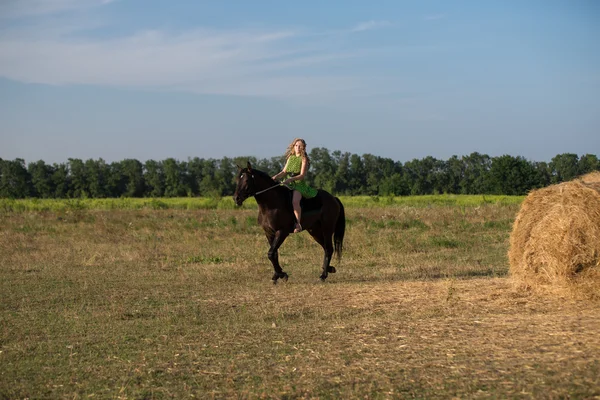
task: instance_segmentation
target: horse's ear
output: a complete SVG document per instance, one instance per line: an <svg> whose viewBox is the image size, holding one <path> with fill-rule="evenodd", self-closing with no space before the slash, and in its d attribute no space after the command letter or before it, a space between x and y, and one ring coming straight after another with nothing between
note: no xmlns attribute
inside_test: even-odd
<svg viewBox="0 0 600 400"><path fill-rule="evenodd" d="M252 169L250 162L248 160L247 165L247 169L250 170Z"/></svg>

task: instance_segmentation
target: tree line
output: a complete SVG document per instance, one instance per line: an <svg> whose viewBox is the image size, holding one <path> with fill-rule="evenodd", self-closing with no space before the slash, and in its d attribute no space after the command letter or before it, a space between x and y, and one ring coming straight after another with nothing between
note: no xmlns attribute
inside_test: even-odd
<svg viewBox="0 0 600 400"><path fill-rule="evenodd" d="M580 175L600 169L600 163L596 155L566 153L557 155L549 162L530 161L520 156L505 155L493 157L475 152L467 156L453 156L446 161L430 157L403 162L368 154L360 155L316 147L309 152L311 163L307 179L309 183L337 195L363 195L394 196L436 194L489 194L522 195L533 189L573 179ZM233 195L239 165L244 167L248 161L256 168L273 175L283 168L286 159L282 156L269 158L243 157L215 159L191 158L184 162L171 158L161 161L149 160L143 163L133 158L109 163L101 159L82 160L70 158L64 163L48 164L41 160L27 164L23 159L7 160L0 159L0 198L83 198L221 196Z"/></svg>

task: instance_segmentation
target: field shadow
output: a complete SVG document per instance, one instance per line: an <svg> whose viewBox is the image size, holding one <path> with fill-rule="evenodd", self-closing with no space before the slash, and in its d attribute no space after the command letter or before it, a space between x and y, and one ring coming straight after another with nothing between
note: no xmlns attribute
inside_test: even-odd
<svg viewBox="0 0 600 400"><path fill-rule="evenodd" d="M441 271L422 269L419 271L399 271L395 273L382 273L378 274L374 272L371 274L353 274L355 273L344 274L344 267L338 268L337 275L340 277L334 281L341 282L354 282L358 283L371 282L389 282L402 281L406 282L417 281L432 281L452 279L464 280L486 278L504 278L508 277L508 269L503 269L500 270L492 268L470 270L456 271L449 273Z"/></svg>

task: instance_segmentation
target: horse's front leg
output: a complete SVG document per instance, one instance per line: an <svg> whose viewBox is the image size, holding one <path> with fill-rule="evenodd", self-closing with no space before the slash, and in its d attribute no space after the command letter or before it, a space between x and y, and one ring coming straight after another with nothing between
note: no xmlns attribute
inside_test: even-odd
<svg viewBox="0 0 600 400"><path fill-rule="evenodd" d="M287 282L288 277L287 273L285 273L279 263L278 254L278 250L288 235L288 233L280 230L273 233L267 232L267 237L269 241L270 247L268 253L268 257L272 264L274 269L274 274L272 278L274 285L280 278Z"/></svg>

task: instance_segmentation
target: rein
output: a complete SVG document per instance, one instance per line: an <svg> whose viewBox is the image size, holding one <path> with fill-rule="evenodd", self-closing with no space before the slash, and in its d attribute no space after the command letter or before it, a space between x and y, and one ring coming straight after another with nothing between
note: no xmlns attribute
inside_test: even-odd
<svg viewBox="0 0 600 400"><path fill-rule="evenodd" d="M257 192L252 196L255 196L263 193L272 189L280 186L284 186L289 189L290 189L290 187L281 183L279 183L275 185L263 190Z"/></svg>

